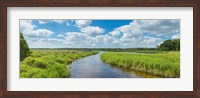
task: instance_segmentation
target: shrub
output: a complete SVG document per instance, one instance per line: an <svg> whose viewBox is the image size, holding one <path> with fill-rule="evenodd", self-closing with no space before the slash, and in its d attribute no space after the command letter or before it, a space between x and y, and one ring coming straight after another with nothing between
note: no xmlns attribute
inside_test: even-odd
<svg viewBox="0 0 200 98"><path fill-rule="evenodd" d="M36 60L33 65L34 66L38 68L42 68L43 69L47 68L48 64L48 62L44 61L41 59L36 59Z"/></svg>

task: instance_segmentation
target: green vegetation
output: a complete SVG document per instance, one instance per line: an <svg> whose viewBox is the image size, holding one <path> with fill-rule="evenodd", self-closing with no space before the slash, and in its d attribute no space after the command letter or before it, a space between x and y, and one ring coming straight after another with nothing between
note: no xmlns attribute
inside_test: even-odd
<svg viewBox="0 0 200 98"><path fill-rule="evenodd" d="M123 68L127 68L131 70L135 70L145 72L156 75L158 75L166 77L180 77L180 52L160 52L152 54L139 54L129 53L111 52L106 52L101 55L101 59L106 63L110 64L114 66L122 67Z"/></svg>
<svg viewBox="0 0 200 98"><path fill-rule="evenodd" d="M165 51L180 51L180 39L175 39L173 40L167 40L163 42L159 47L158 45L158 50Z"/></svg>
<svg viewBox="0 0 200 98"><path fill-rule="evenodd" d="M90 51L105 51L120 52L146 52L147 53L158 52L156 48L52 48L52 50L78 50L76 51L82 50L87 51L85 50ZM31 49L38 50L46 50L49 48L33 48Z"/></svg>
<svg viewBox="0 0 200 98"><path fill-rule="evenodd" d="M70 65L73 61L78 59L84 57L95 54L98 52L85 51L81 51L57 50L32 50L32 52L29 57L25 58L24 60L20 62L20 78L65 78L70 76L70 72L69 71Z"/></svg>
<svg viewBox="0 0 200 98"><path fill-rule="evenodd" d="M31 52L25 39L24 38L22 33L20 33L20 61L22 61L23 60L31 54Z"/></svg>

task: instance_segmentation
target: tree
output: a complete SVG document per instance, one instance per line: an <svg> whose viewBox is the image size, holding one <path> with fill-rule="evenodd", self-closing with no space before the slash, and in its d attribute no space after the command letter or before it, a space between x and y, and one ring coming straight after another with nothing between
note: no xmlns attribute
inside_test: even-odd
<svg viewBox="0 0 200 98"><path fill-rule="evenodd" d="M160 46L158 46L158 50L165 51L180 51L180 39L175 39L173 40L168 40L164 41L161 45L160 43Z"/></svg>
<svg viewBox="0 0 200 98"><path fill-rule="evenodd" d="M23 35L20 31L20 61L24 60L25 58L29 56L31 52L26 41L23 36Z"/></svg>

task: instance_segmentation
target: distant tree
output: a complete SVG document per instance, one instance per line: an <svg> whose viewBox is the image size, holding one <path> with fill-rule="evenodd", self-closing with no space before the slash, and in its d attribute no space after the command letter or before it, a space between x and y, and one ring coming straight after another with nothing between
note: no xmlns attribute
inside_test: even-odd
<svg viewBox="0 0 200 98"><path fill-rule="evenodd" d="M23 35L20 31L20 61L24 60L25 58L29 56L31 52L26 41L23 36Z"/></svg>
<svg viewBox="0 0 200 98"><path fill-rule="evenodd" d="M175 39L173 40L168 40L164 41L161 45L160 43L160 46L158 46L158 50L165 51L180 51L180 39Z"/></svg>

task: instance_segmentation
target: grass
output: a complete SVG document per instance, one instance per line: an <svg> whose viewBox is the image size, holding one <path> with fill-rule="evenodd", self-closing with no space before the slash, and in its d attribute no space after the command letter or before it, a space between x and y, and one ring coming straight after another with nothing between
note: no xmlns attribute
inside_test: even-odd
<svg viewBox="0 0 200 98"><path fill-rule="evenodd" d="M20 78L65 78L70 76L70 71L69 73L70 65L74 60L95 54L98 52L86 51L82 51L64 50L32 50L32 54L28 57L22 61L20 63Z"/></svg>
<svg viewBox="0 0 200 98"><path fill-rule="evenodd" d="M132 54L116 52L106 52L101 55L101 58L105 63L124 68L127 68L131 70L135 70L143 72L146 72L151 74L158 75L166 77L173 77L177 78L180 77L180 52L160 52L152 54Z"/></svg>

